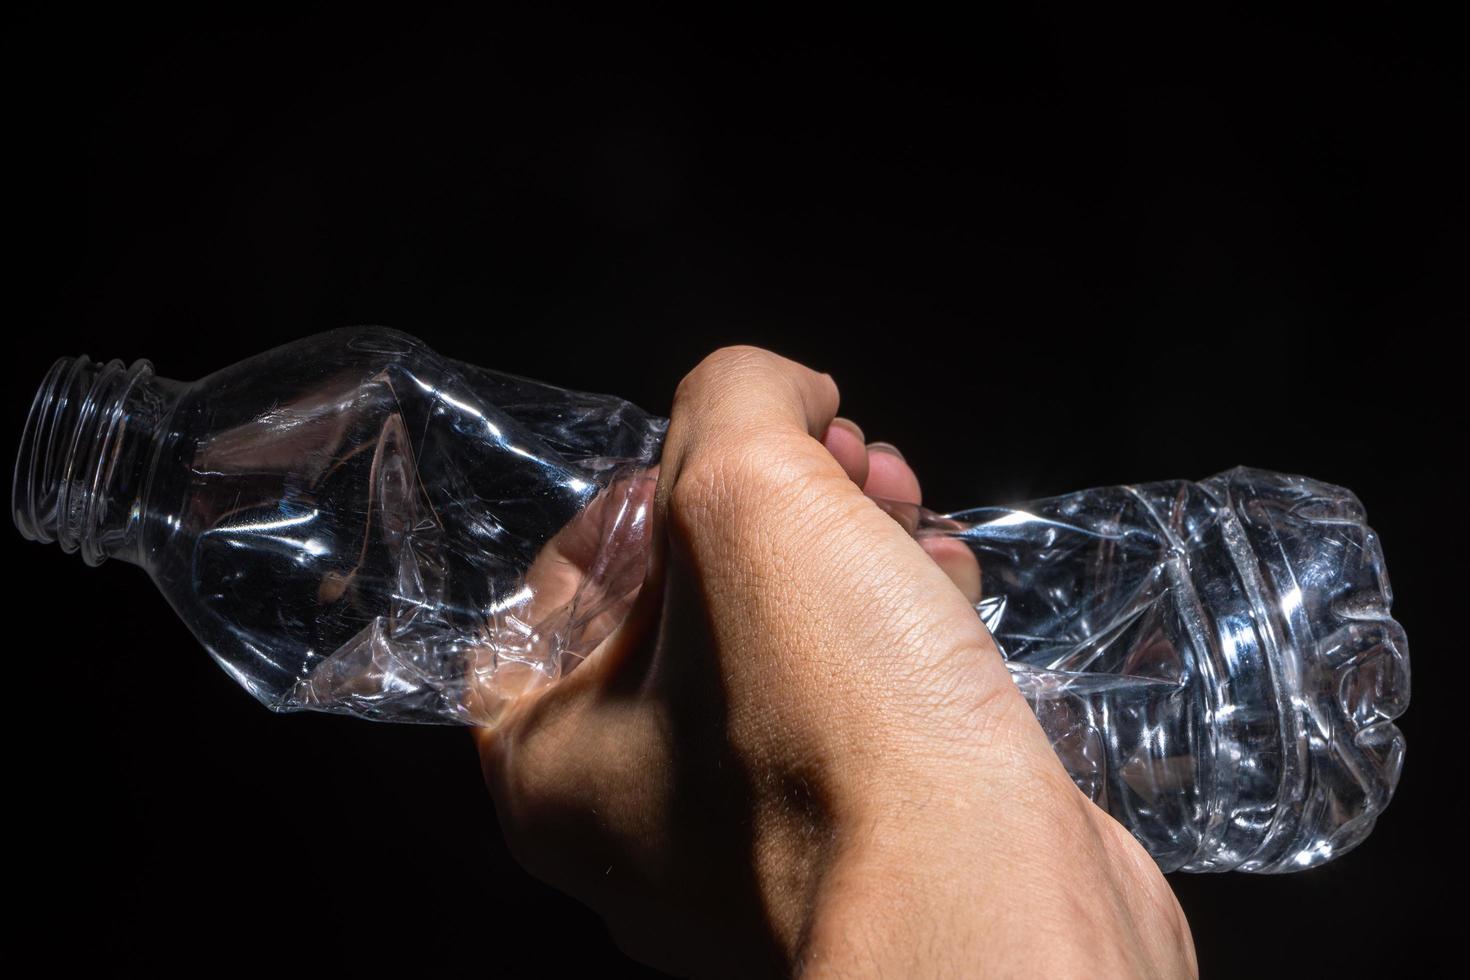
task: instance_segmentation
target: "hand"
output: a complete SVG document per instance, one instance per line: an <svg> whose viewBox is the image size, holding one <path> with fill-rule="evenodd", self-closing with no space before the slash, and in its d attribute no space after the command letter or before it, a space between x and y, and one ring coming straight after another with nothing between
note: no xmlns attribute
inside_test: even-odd
<svg viewBox="0 0 1470 980"><path fill-rule="evenodd" d="M701 975L894 974L1183 975L1195 969L1187 924L1163 877L1133 837L1074 788L972 608L981 585L972 555L951 541L923 547L866 495L918 502L918 480L897 454L864 446L855 425L835 418L839 395L831 379L764 351L742 348L717 352L692 371L677 391L653 505L654 562L630 616L580 666L557 684L525 695L479 737L485 773L511 848L529 870L594 907L629 954L672 972Z"/></svg>

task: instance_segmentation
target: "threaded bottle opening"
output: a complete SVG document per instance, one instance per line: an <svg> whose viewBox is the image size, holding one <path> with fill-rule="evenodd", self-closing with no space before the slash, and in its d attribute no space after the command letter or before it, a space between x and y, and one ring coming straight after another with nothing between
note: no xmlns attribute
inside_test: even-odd
<svg viewBox="0 0 1470 980"><path fill-rule="evenodd" d="M120 359L101 364L82 357L60 359L53 365L40 386L31 407L19 447L12 487L12 514L17 527L25 538L45 543L55 542L67 553L79 552L89 565L99 565L110 553L104 532L117 527L121 509L133 503L119 499L112 492L119 465L131 466L139 454L134 446L124 453L125 436L130 416L130 396L153 376L152 363L141 359L126 367Z"/></svg>

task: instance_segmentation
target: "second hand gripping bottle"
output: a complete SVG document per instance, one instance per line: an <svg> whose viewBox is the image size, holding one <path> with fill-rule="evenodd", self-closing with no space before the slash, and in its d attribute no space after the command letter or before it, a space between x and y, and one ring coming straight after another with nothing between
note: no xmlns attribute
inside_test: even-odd
<svg viewBox="0 0 1470 980"><path fill-rule="evenodd" d="M398 722L492 724L510 700L573 669L626 617L647 570L653 478L667 423L616 397L577 393L441 357L415 338L383 328L352 328L305 338L188 384L155 376L151 365L62 358L45 378L30 411L14 473L13 518L26 538L57 544L95 566L110 557L143 567L212 657L273 711L318 710ZM944 515L885 501L919 534L961 539L980 561L985 594L976 607L1077 786L1131 830L1164 870L1288 871L1320 864L1362 842L1392 795L1403 761L1404 739L1393 722L1408 706L1408 656L1377 538L1349 491L1300 477L1239 468L1208 479L1094 489L1011 508L981 508Z"/></svg>

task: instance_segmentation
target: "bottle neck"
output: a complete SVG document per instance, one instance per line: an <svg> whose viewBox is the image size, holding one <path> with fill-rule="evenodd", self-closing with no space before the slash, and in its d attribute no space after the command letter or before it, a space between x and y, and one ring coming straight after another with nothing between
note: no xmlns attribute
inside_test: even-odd
<svg viewBox="0 0 1470 980"><path fill-rule="evenodd" d="M119 359L101 365L84 357L59 359L44 379L32 404L16 460L12 496L13 519L24 537L45 543L55 542L67 553L80 552L84 561L95 566L110 557L140 563L139 530L142 524L155 443L179 397L179 384L154 376L151 363L140 359L127 368Z"/></svg>

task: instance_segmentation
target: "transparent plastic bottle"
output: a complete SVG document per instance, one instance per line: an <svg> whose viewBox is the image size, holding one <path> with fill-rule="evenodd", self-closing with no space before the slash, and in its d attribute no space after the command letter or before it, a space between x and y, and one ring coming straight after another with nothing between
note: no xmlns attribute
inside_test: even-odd
<svg viewBox="0 0 1470 980"><path fill-rule="evenodd" d="M58 360L39 389L22 438L13 487L13 517L24 536L79 552L90 565L114 557L143 567L207 650L243 686L274 711L322 710L387 721L491 724L509 700L572 669L627 615L647 568L652 477L667 423L615 397L577 393L440 357L415 338L383 328L351 328L303 339L188 384L156 377L149 362ZM1164 869L1286 871L1316 865L1360 843L1392 795L1403 760L1403 737L1393 723L1408 701L1407 640L1389 613L1391 594L1378 542L1350 492L1302 478L1239 468L1198 483L1178 481L1090 490L1014 508L984 508L945 515L883 501L920 534L960 538L980 559L985 597L976 606L1076 785L1130 829Z"/></svg>

